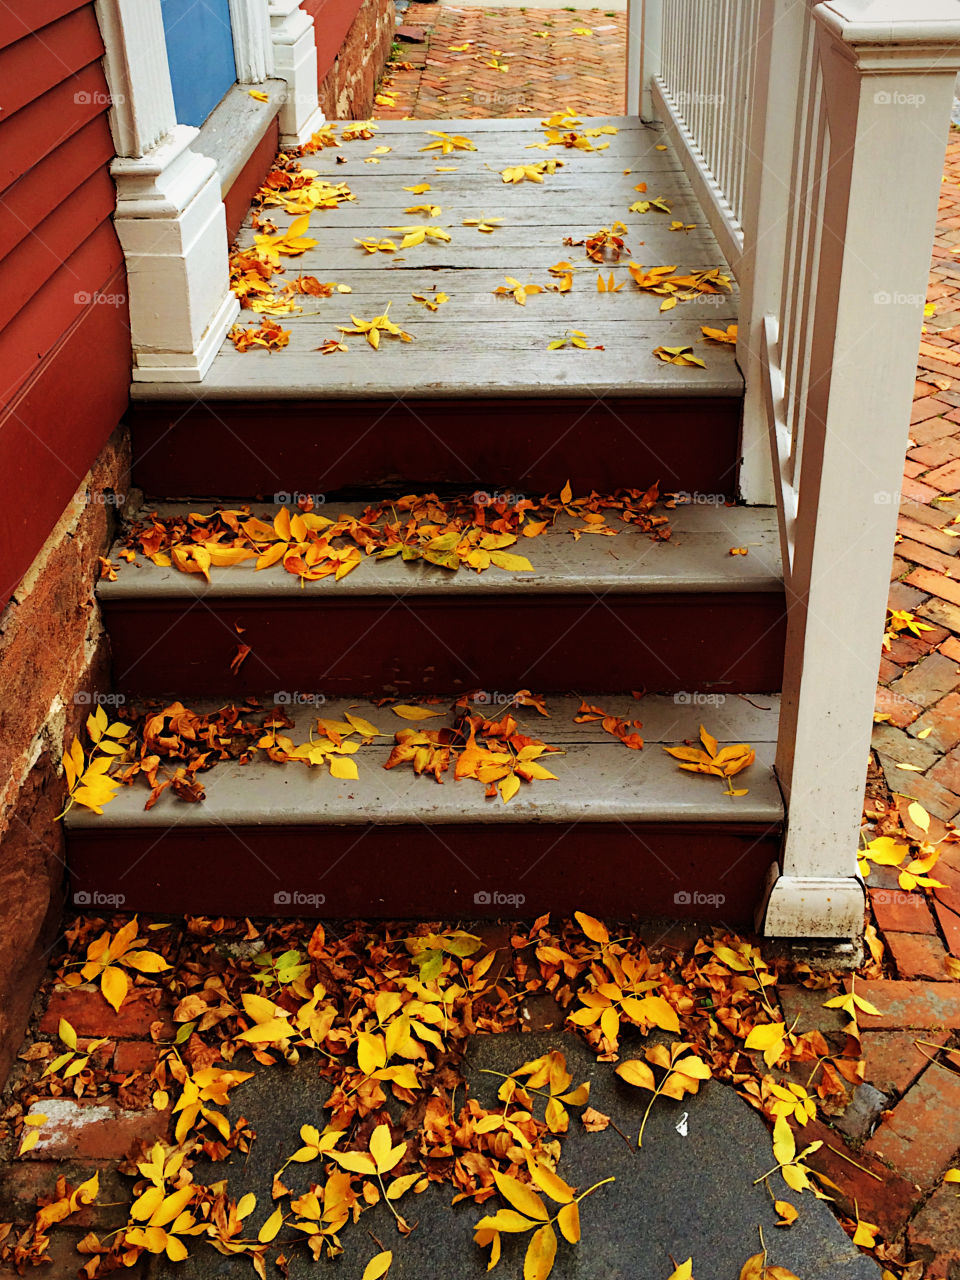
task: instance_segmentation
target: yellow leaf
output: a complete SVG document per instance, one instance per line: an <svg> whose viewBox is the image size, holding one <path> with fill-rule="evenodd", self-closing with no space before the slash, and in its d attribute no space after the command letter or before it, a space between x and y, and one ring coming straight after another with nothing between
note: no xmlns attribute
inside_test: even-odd
<svg viewBox="0 0 960 1280"><path fill-rule="evenodd" d="M289 1038L295 1034L295 1030L286 1018L272 1018L266 1022L257 1024L238 1034L236 1039L251 1043L272 1043Z"/></svg>
<svg viewBox="0 0 960 1280"><path fill-rule="evenodd" d="M582 912L578 911L573 914L575 919L586 936L592 941L604 946L609 943L609 934L605 926L598 920ZM570 501L571 495L569 481L561 493L561 501L565 503Z"/></svg>
<svg viewBox="0 0 960 1280"><path fill-rule="evenodd" d="M550 1216L541 1198L527 1185L514 1178L494 1170L493 1175L498 1191L513 1206L528 1217L537 1221L546 1222Z"/></svg>
<svg viewBox="0 0 960 1280"><path fill-rule="evenodd" d="M667 1280L693 1280L692 1269L692 1258L688 1258L688 1260L677 1267Z"/></svg>
<svg viewBox="0 0 960 1280"><path fill-rule="evenodd" d="M529 1243L524 1262L524 1280L547 1280L553 1266L557 1249L557 1238L553 1227L548 1223L534 1233Z"/></svg>
<svg viewBox="0 0 960 1280"><path fill-rule="evenodd" d="M365 737L386 736L366 719L346 711L345 718L354 729Z"/></svg>
<svg viewBox="0 0 960 1280"><path fill-rule="evenodd" d="M499 791L504 804L510 801L520 788L520 781L516 774L512 772L503 778L499 785Z"/></svg>
<svg viewBox="0 0 960 1280"><path fill-rule="evenodd" d="M576 1244L580 1239L580 1223L578 1206L576 1202L571 1202L563 1206L557 1217L557 1222L564 1237L569 1243Z"/></svg>
<svg viewBox="0 0 960 1280"><path fill-rule="evenodd" d="M960 1183L960 1169L955 1168L947 1170L943 1177L944 1182L949 1183Z"/></svg>
<svg viewBox="0 0 960 1280"><path fill-rule="evenodd" d="M489 553L491 562L502 569L514 572L533 572L533 566L526 557L497 550L493 550Z"/></svg>
<svg viewBox="0 0 960 1280"><path fill-rule="evenodd" d="M258 1233L258 1241L261 1243L269 1243L274 1240L280 1229L283 1221L283 1211L281 1207L277 1207L261 1227Z"/></svg>
<svg viewBox="0 0 960 1280"><path fill-rule="evenodd" d="M39 1139L39 1131L36 1129L31 1129L25 1136L17 1154L22 1156L36 1145Z"/></svg>
<svg viewBox="0 0 960 1280"><path fill-rule="evenodd" d="M790 1226L798 1218L798 1210L789 1202L782 1200L775 1200L774 1207L779 1217L776 1226Z"/></svg>
<svg viewBox="0 0 960 1280"><path fill-rule="evenodd" d="M343 780L359 780L359 775L357 766L353 760L337 755L328 756L331 776Z"/></svg>
<svg viewBox="0 0 960 1280"><path fill-rule="evenodd" d="M59 1021L58 1030L59 1037L71 1050L77 1050L77 1036L76 1032L72 1026L65 1018L61 1017Z"/></svg>
<svg viewBox="0 0 960 1280"><path fill-rule="evenodd" d="M238 1218L243 1219L250 1215L256 1207L256 1196L252 1193L245 1193L236 1204L236 1211Z"/></svg>
<svg viewBox="0 0 960 1280"><path fill-rule="evenodd" d="M426 708L404 704L400 704L392 708L393 712L405 720L414 721L445 715L447 713L442 710L430 710Z"/></svg>
<svg viewBox="0 0 960 1280"><path fill-rule="evenodd" d="M269 98L268 94L258 90L247 90L250 97L260 102L268 102Z"/></svg>
<svg viewBox="0 0 960 1280"><path fill-rule="evenodd" d="M114 966L109 966L102 972L101 983L101 990L108 1003L118 1012L127 993L129 985L127 975L120 969Z"/></svg>
<svg viewBox="0 0 960 1280"><path fill-rule="evenodd" d="M378 1280L386 1274L391 1265L393 1256L392 1251L387 1250L376 1255L367 1265L363 1274L362 1280Z"/></svg>
<svg viewBox="0 0 960 1280"><path fill-rule="evenodd" d="M641 1060L631 1059L621 1062L615 1069L617 1075L633 1086L654 1090L657 1084L651 1068Z"/></svg>

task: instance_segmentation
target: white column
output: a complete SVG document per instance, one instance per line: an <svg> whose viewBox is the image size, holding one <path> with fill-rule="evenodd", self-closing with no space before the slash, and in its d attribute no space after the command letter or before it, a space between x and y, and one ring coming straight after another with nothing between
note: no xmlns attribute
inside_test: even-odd
<svg viewBox="0 0 960 1280"><path fill-rule="evenodd" d="M299 0L270 0L269 9L274 57L275 75L287 82L287 99L279 117L281 147L301 146L325 121L325 117L319 106L318 89L318 67L313 18L299 7Z"/></svg>
<svg viewBox="0 0 960 1280"><path fill-rule="evenodd" d="M134 380L201 380L240 307L230 290L225 215L214 161L189 150L199 130L177 124L159 0L95 0L106 50L104 67L114 104L110 120L118 155L111 168L118 192L115 226L126 257Z"/></svg>
<svg viewBox="0 0 960 1280"><path fill-rule="evenodd" d="M268 4L268 0L229 0L229 4L238 82L242 84L254 84L262 82L274 74L274 56Z"/></svg>
<svg viewBox="0 0 960 1280"><path fill-rule="evenodd" d="M789 625L777 768L789 807L782 873L773 886L763 928L771 936L852 937L861 930L863 899L855 864L889 576L921 323L956 69L960 66L960 16L954 0L915 0L902 8L885 0L838 0L815 8L831 147L810 361L813 376L804 429L793 571L788 590Z"/></svg>

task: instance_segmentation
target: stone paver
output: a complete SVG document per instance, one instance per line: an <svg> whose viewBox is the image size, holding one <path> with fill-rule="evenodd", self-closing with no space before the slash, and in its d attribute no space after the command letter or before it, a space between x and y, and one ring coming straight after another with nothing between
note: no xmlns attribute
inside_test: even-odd
<svg viewBox="0 0 960 1280"><path fill-rule="evenodd" d="M401 39L385 74L376 109L377 117L432 119L505 117L567 109L586 115L618 115L624 111L626 14L600 8L584 10L463 8L414 1L403 16L403 27L424 35L423 41Z"/></svg>

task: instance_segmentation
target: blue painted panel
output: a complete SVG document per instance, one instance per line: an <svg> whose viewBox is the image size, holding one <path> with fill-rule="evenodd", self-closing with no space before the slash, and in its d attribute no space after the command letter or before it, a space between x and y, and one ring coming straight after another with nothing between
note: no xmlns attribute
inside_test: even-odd
<svg viewBox="0 0 960 1280"><path fill-rule="evenodd" d="M161 4L176 112L178 123L200 126L237 78L228 0L161 0Z"/></svg>

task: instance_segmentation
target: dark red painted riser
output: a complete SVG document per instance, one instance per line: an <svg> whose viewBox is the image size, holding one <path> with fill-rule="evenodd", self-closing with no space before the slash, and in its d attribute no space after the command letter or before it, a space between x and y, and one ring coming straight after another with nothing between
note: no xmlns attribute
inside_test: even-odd
<svg viewBox="0 0 960 1280"><path fill-rule="evenodd" d="M561 826L550 824L296 828L226 827L69 831L67 845L74 903L78 894L123 895L123 910L237 916L300 916L336 918L483 918L581 911L621 919L625 914L720 923L734 928L751 927L765 874L779 852L779 829L765 826L666 824L581 824ZM294 893L325 896L323 903L296 902ZM523 902L497 901L496 894L523 895ZM476 894L491 894L489 903L476 899Z"/></svg>
<svg viewBox="0 0 960 1280"><path fill-rule="evenodd" d="M133 483L156 500L211 497L236 499L269 498L280 492L328 493L402 484L405 490L438 486L495 487L523 493L558 492L569 478L578 492L660 484L662 492L681 490L734 496L741 404L739 399L486 400L246 402L201 399L194 402L136 403L132 406Z"/></svg>
<svg viewBox="0 0 960 1280"><path fill-rule="evenodd" d="M376 694L383 692L446 693L464 689L617 692L643 688L650 692L712 689L727 693L780 689L785 626L783 598L777 593L637 596L522 596L420 597L403 601L372 597L332 600L329 592L312 595L308 588L287 600L229 600L105 602L104 613L113 648L113 689L130 695L173 694L179 697L230 697L283 690L321 692L326 696ZM228 669L241 640L252 650L235 675Z"/></svg>

